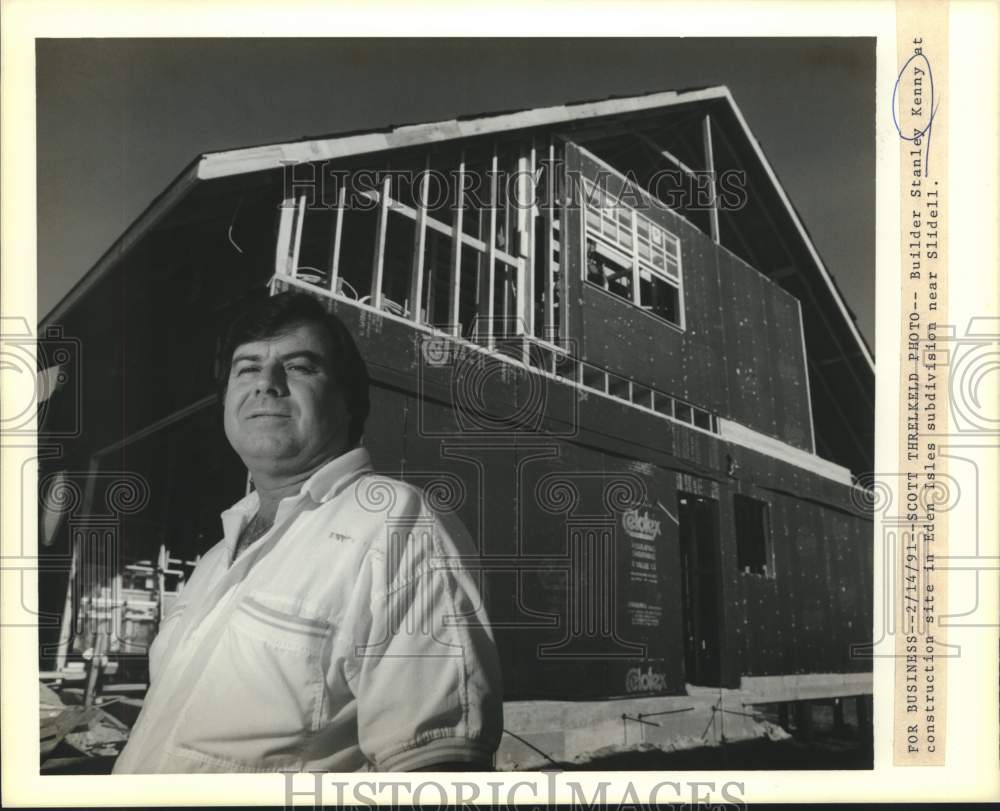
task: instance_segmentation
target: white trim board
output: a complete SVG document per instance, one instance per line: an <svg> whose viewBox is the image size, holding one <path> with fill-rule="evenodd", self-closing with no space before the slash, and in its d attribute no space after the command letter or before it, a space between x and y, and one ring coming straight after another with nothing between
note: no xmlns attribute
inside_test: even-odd
<svg viewBox="0 0 1000 811"><path fill-rule="evenodd" d="M806 451L732 421L718 417L719 438L799 467L849 487L853 486L850 470Z"/></svg>
<svg viewBox="0 0 1000 811"><path fill-rule="evenodd" d="M548 107L462 120L454 120L397 126L389 131L267 145L204 154L198 168L198 177L206 179L277 168L284 162L311 162L500 132L565 123L623 113L636 112L704 100L731 99L728 89L723 85L689 92L670 91L635 97Z"/></svg>

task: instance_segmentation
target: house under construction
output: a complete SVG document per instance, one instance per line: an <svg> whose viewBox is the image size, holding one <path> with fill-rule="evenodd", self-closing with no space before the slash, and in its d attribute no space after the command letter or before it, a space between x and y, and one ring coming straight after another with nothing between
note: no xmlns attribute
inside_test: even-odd
<svg viewBox="0 0 1000 811"><path fill-rule="evenodd" d="M145 644L197 557L220 537L219 512L244 494L247 474L223 436L214 380L217 347L232 314L247 298L293 287L319 298L353 329L372 376L372 410L364 438L377 469L422 486L439 509L456 512L479 542L481 571L504 669L507 731L499 765L524 765L538 751L570 758L609 744L739 736L754 705L871 695L872 560L870 499L860 483L873 465L874 364L853 316L728 89L717 87L500 113L204 154L171 183L41 324L40 364L68 345L59 369L67 381L47 400L38 445L59 444L62 453L41 457L42 555L63 564L41 574L43 676L58 687L86 677L98 627L106 627L100 652L118 668L104 680L143 682ZM78 481L79 503L53 508L50 490ZM721 731L720 708L734 707Z"/></svg>

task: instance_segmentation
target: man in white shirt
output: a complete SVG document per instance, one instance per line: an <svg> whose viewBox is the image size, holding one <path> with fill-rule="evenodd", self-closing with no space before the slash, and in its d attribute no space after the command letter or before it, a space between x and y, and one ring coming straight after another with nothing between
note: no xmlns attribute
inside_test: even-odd
<svg viewBox="0 0 1000 811"><path fill-rule="evenodd" d="M161 626L150 652L151 686L129 741L115 765L115 773L489 769L502 729L502 696L498 658L475 577L461 563L477 552L458 518L429 510L419 489L372 472L367 450L358 446L369 410L367 369L347 328L315 300L300 293L285 293L254 306L235 322L223 351L224 424L227 438L250 472L255 489L222 515L224 538L206 554Z"/></svg>

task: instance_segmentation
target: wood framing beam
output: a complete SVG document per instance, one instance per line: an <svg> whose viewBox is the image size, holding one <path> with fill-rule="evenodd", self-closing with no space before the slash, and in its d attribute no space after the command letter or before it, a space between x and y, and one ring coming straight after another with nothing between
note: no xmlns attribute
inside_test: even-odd
<svg viewBox="0 0 1000 811"><path fill-rule="evenodd" d="M425 160L425 170L421 178L418 194L415 224L414 245L411 277L409 306L412 320L418 323L424 320L421 312L423 291L424 261L427 217L426 205L429 180L429 155Z"/></svg>
<svg viewBox="0 0 1000 811"><path fill-rule="evenodd" d="M295 197L283 199L279 219L279 225L275 248L274 273L289 275L289 267L292 250L293 231L295 222L295 214L296 208Z"/></svg>
<svg viewBox="0 0 1000 811"><path fill-rule="evenodd" d="M379 209L377 231L377 242L374 259L374 264L370 294L370 303L377 309L381 309L382 301L382 295L386 233L388 221L388 205L391 177L388 173L382 182L379 203Z"/></svg>
<svg viewBox="0 0 1000 811"><path fill-rule="evenodd" d="M461 254L463 226L465 160L466 150L462 149L460 158L457 191L454 199L456 210L453 218L454 238L452 244L451 271L451 283L449 287L449 329L452 335L461 336L461 330L459 318L461 272Z"/></svg>
<svg viewBox="0 0 1000 811"><path fill-rule="evenodd" d="M703 143L706 168L709 174L711 186L711 207L709 213L712 239L716 244L720 244L718 205L716 190L716 184L712 134L711 116L706 114L703 120Z"/></svg>
<svg viewBox="0 0 1000 811"><path fill-rule="evenodd" d="M530 334L529 314L531 309L526 306L526 291L530 277L530 267L531 236L528 232L529 215L524 204L528 200L530 163L530 150L527 155L521 146L517 164L517 179L514 204L517 236L512 239L517 259L515 299L514 306L514 334Z"/></svg>
<svg viewBox="0 0 1000 811"><path fill-rule="evenodd" d="M554 257L553 222L554 214L553 210L555 189L555 145L553 140L550 136L548 145L544 187L545 198L543 210L544 222L545 288L545 310L544 339L555 343L558 339L553 328L555 324L555 306L554 297L556 282Z"/></svg>
<svg viewBox="0 0 1000 811"><path fill-rule="evenodd" d="M488 332L487 337L487 345L491 350L495 345L495 276L496 254L496 238L498 191L498 168L497 145L494 141L491 159L490 184L491 191L490 202L490 221L488 245L488 289L487 293L488 307L486 323Z"/></svg>
<svg viewBox="0 0 1000 811"><path fill-rule="evenodd" d="M518 292L524 303L523 307L525 330L526 334L536 336L534 297L535 285L535 253L538 248L535 237L535 218L537 214L535 203L537 195L537 180L536 176L537 156L535 137L532 138L527 157L527 171L524 184L525 197L518 201L519 207L525 208L524 221L526 247L525 268L525 281L524 288ZM525 348L525 364L529 362L527 342Z"/></svg>
<svg viewBox="0 0 1000 811"><path fill-rule="evenodd" d="M809 359L806 342L801 300L795 299L797 311L803 369L805 374L805 384L810 434L811 448L814 454L816 450L815 416L813 411L812 392L809 370Z"/></svg>
<svg viewBox="0 0 1000 811"><path fill-rule="evenodd" d="M343 221L346 198L346 184L342 184L338 192L338 198L335 230L330 261L330 271L329 290L332 292L337 292L337 283L339 279L339 270L340 250L342 239Z"/></svg>
<svg viewBox="0 0 1000 811"><path fill-rule="evenodd" d="M645 134L636 130L630 130L631 134L638 139L656 153L664 158L670 163L683 171L690 176L694 177L697 173L672 153Z"/></svg>
<svg viewBox="0 0 1000 811"><path fill-rule="evenodd" d="M295 209L296 215L294 226L293 245L290 264L287 275L296 276L299 262L302 234L304 227L304 222L306 206L306 196L302 195L299 199Z"/></svg>

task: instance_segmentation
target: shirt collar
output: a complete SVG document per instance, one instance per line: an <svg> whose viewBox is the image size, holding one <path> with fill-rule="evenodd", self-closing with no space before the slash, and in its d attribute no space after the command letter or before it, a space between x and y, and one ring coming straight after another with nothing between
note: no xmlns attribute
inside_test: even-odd
<svg viewBox="0 0 1000 811"><path fill-rule="evenodd" d="M303 485L300 493L307 493L317 503L322 503L333 497L352 474L372 469L369 452L364 447L358 447L331 460L315 472Z"/></svg>
<svg viewBox="0 0 1000 811"><path fill-rule="evenodd" d="M364 447L357 447L329 461L317 470L303 484L298 494L288 498L292 500L298 500L307 495L317 504L323 503L333 497L354 474L372 469L369 452ZM256 513L259 507L259 497L257 491L252 491L221 513L225 540L232 542L245 523Z"/></svg>

